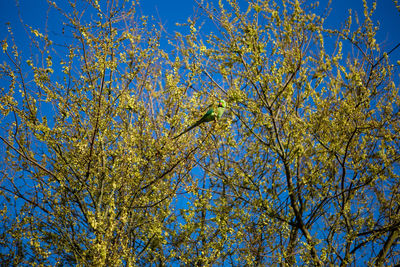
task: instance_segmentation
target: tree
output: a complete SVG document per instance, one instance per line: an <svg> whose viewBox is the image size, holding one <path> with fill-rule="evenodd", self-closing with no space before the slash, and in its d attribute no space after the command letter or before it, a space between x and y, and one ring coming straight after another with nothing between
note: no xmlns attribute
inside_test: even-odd
<svg viewBox="0 0 400 267"><path fill-rule="evenodd" d="M371 19L375 6L369 8L364 0L364 21L353 25L350 15L342 29L330 29L324 25L324 17L315 14L312 7L308 7L298 1L283 1L279 4L269 1L251 1L245 9L236 1L228 1L217 8L203 5L204 11L216 26L218 33L210 34L204 42L195 29L187 38L187 46L181 52L193 51L192 60L186 68L197 66L191 73L197 73L203 85L199 87L219 88L229 100L234 119L225 133L216 138L220 145L206 158L198 163L205 169L206 182L194 196L196 200L206 195L208 200L197 209L199 223L206 221L207 232L194 235L199 239L188 253L192 255L194 248L204 253L210 265L231 258L234 263L283 264L341 265L397 263L399 252L395 245L398 231L398 180L399 141L398 137L399 107L398 89L394 82L394 67L388 58L391 51L381 51L375 39L376 28ZM214 249L220 253L224 254L213 261Z"/></svg>
<svg viewBox="0 0 400 267"><path fill-rule="evenodd" d="M15 240L18 235L24 246L25 256L11 259L14 264L32 261L39 263L61 263L93 265L113 265L151 262L165 258L162 248L165 238L163 229L170 219L172 197L186 172L182 156L178 156L167 142L170 130L164 127L173 109L172 105L165 104L169 100L168 87L160 88L165 72L162 67L167 56L159 47L160 32L148 25L145 17L137 18L135 14L135 3L122 2L119 6L111 1L105 7L93 2L88 6L84 3L71 3L67 10L59 9L56 4L50 3L63 17L67 31L62 44L52 41L48 35L32 28L30 37L37 49L38 57L24 58L15 45L3 42L3 49L9 63L1 65L3 76L9 78L9 86L2 94L3 127L7 130L7 136L0 137L7 149L5 158L8 169L3 173L1 189L4 194L13 196L18 200L16 221L8 231ZM61 58L55 58L52 48L61 52ZM85 12L93 17L88 22Z"/></svg>
<svg viewBox="0 0 400 267"><path fill-rule="evenodd" d="M218 264L343 265L396 263L399 259L398 239L399 217L399 96L390 55L399 45L386 52L381 50L375 36L377 29L371 18L376 5L369 7L365 0L363 21L351 14L341 29L331 29L324 23L326 15L318 15L316 6L297 1L249 1L245 4L230 0L217 5L198 3L205 17L191 17L181 32L169 40L173 48L162 47L163 32L152 20L136 15L136 2L77 2L63 8L49 2L63 19L66 33L60 40L31 27L30 36L38 56L25 57L13 42L12 30L2 46L8 61L1 65L3 82L8 85L1 93L1 104L4 152L4 170L1 177L2 217L2 259L14 264L25 263L83 265L138 265L159 264L214 265ZM223 97L229 104L223 119L206 125L177 139L172 138L197 118L201 107ZM215 26L211 32L201 26L204 20Z"/></svg>

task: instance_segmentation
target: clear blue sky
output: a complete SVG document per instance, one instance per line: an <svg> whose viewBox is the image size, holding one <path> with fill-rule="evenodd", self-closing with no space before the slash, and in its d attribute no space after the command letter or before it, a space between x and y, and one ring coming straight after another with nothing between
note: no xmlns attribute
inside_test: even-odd
<svg viewBox="0 0 400 267"><path fill-rule="evenodd" d="M194 0L141 0L141 9L139 12L145 15L153 16L157 19L163 21L167 28L172 33L175 28L174 26L176 22L185 22L187 17L193 14L196 9L196 4ZM392 0L378 0L376 13L374 19L380 21L381 25L378 37L378 42L384 45L385 50L388 50L400 41L400 12L396 9ZM19 0L20 4L20 10L25 23L31 25L36 28L44 28L45 20L48 7L45 0ZM4 39L6 35L6 28L5 23L10 22L15 31L16 36L19 42L24 42L23 30L20 26L18 15L18 11L15 0L0 0L0 17L1 15L0 40ZM331 15L328 20L329 24L341 25L349 9L357 11L362 18L362 0L332 0L332 10ZM55 24L50 23L49 28L52 31L56 31L60 28L55 28ZM328 0L321 0L319 5L324 8ZM49 12L51 22L56 12ZM372 1L367 0L370 6ZM243 0L239 0L239 2L246 2ZM60 3L60 1L55 2Z"/></svg>

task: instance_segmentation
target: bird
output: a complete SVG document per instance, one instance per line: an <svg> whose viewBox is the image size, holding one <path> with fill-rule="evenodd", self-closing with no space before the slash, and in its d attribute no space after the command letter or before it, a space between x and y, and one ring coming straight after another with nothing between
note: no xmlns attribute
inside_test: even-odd
<svg viewBox="0 0 400 267"><path fill-rule="evenodd" d="M221 100L218 101L218 104L216 110L215 110L213 106L210 106L207 112L196 122L190 126L181 133L173 138L173 139L177 139L178 138L187 132L198 126L203 123L206 122L214 121L222 117L223 114L225 110L226 105L225 101L221 99Z"/></svg>

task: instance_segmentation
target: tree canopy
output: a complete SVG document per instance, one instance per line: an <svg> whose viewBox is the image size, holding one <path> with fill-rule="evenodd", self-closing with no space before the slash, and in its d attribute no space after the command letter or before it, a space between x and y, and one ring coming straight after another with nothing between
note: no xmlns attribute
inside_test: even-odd
<svg viewBox="0 0 400 267"><path fill-rule="evenodd" d="M378 25L371 19L377 4L364 1L364 14L350 13L340 28L330 28L325 22L328 15L316 2L293 0L270 1L266 0L197 2L200 12L188 19L179 32L169 33L156 21L137 12L137 1L69 1L68 5L48 0L50 9L61 17L62 32L55 36L47 31L26 26L32 52L29 56L17 47L11 24L7 38L1 42L5 61L1 64L0 113L1 136L0 213L0 261L14 265L171 265L175 264L204 266L225 265L311 265L320 266L393 265L399 262L400 196L399 161L400 157L398 64L390 57L400 44L387 51L382 49L376 37ZM215 122L205 123L177 139L173 138L202 116L207 107L223 98L228 105L223 117Z"/></svg>

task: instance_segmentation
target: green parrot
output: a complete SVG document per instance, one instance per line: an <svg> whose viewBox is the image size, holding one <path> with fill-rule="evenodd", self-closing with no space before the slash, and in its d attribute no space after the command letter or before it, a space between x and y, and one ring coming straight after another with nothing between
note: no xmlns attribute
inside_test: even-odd
<svg viewBox="0 0 400 267"><path fill-rule="evenodd" d="M223 115L226 105L225 101L223 100L219 100L218 105L216 111L212 105L208 110L203 116L202 118L201 118L196 122L181 133L172 139L175 139L179 137L187 132L191 130L202 123L207 122L213 121L219 119Z"/></svg>

